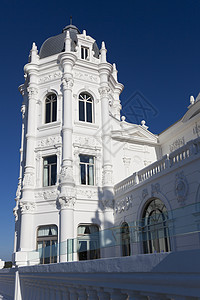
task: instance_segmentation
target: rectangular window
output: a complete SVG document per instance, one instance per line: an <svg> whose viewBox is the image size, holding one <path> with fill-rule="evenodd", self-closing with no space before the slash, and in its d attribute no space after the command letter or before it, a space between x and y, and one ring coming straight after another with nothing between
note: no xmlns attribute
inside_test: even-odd
<svg viewBox="0 0 200 300"><path fill-rule="evenodd" d="M43 186L51 186L56 184L57 176L57 157L56 155L52 155L52 156L45 157L43 160Z"/></svg>
<svg viewBox="0 0 200 300"><path fill-rule="evenodd" d="M86 60L87 59L89 58L89 48L85 47L81 47L81 58Z"/></svg>
<svg viewBox="0 0 200 300"><path fill-rule="evenodd" d="M40 259L40 263L43 264L56 263L57 261L57 248L58 234L58 230L56 225L48 225L46 226L41 226L38 228L37 241L37 249L39 253Z"/></svg>
<svg viewBox="0 0 200 300"><path fill-rule="evenodd" d="M80 180L81 184L86 185L94 185L94 158L93 156L85 155L80 155Z"/></svg>

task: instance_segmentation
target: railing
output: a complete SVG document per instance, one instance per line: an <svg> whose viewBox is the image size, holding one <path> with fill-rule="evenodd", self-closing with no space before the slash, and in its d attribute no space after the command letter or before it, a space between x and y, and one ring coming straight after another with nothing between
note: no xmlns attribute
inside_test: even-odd
<svg viewBox="0 0 200 300"><path fill-rule="evenodd" d="M138 255L127 257L110 259L92 260L88 261L35 266L12 269L12 274L7 273L5 269L0 271L0 298L12 300L43 300L47 299L58 300L131 300L152 300L156 299L161 300L172 300L176 299L193 300L198 300L200 295L200 287L199 283L200 273L199 262L200 250L194 250L175 253L165 253L145 255ZM12 286L8 285L6 281L12 280ZM13 280L15 273L15 283ZM7 289L12 289L12 293Z"/></svg>
<svg viewBox="0 0 200 300"><path fill-rule="evenodd" d="M122 255L122 249L130 246L130 253L135 254L144 253L142 249L151 244L161 243L160 251L164 252L169 250L174 251L180 251L186 249L193 249L200 248L200 241L199 237L200 233L200 202L199 202L185 206L166 212L164 212L156 216L155 214L151 217L145 218L128 223L128 232L125 232L125 239L122 241L122 227L112 227L108 229L89 234L83 234L83 235L73 239L69 239L56 245L43 248L37 251L28 252L28 265L39 264L43 262L48 263L52 262L71 261L93 259L107 257L118 257ZM157 252L156 248L152 248L150 252ZM168 243L168 248L164 247L163 244ZM185 244L185 238L187 238L187 248ZM160 220L159 222L155 223L155 220ZM136 250L141 248L140 252Z"/></svg>
<svg viewBox="0 0 200 300"><path fill-rule="evenodd" d="M191 158L200 153L200 138L195 139L189 142L185 145L171 153L164 156L159 160L153 163L141 170L135 173L127 178L116 185L115 186L115 193L116 195L125 191L127 191L132 188L132 187L149 179L150 178L154 177L156 174L161 173L168 170L173 167L174 167L190 158Z"/></svg>

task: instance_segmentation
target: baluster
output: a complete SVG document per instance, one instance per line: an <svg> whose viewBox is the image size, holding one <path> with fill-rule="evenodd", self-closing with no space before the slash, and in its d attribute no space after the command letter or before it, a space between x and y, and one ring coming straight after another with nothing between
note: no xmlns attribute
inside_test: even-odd
<svg viewBox="0 0 200 300"><path fill-rule="evenodd" d="M76 289L72 287L71 287L69 288L68 288L70 295L70 300L78 300L78 294L76 293Z"/></svg>
<svg viewBox="0 0 200 300"><path fill-rule="evenodd" d="M126 291L129 297L128 300L148 300L148 297L143 295L140 295L139 293L132 291Z"/></svg>
<svg viewBox="0 0 200 300"><path fill-rule="evenodd" d="M98 290L97 293L97 294L99 298L99 300L110 300L110 294L109 293L102 290Z"/></svg>
<svg viewBox="0 0 200 300"><path fill-rule="evenodd" d="M119 289L109 289L107 290L106 288L106 291L109 291L111 295L111 298L109 299L114 300L126 300L128 299L128 295L125 293L124 293Z"/></svg>
<svg viewBox="0 0 200 300"><path fill-rule="evenodd" d="M83 288L78 287L77 289L78 297L79 295L78 299L81 300L87 300L87 297L86 290Z"/></svg>
<svg viewBox="0 0 200 300"><path fill-rule="evenodd" d="M86 289L86 290L88 297L87 299L90 300L98 300L99 299L97 295L97 291L93 289L91 288L93 287L90 287Z"/></svg>

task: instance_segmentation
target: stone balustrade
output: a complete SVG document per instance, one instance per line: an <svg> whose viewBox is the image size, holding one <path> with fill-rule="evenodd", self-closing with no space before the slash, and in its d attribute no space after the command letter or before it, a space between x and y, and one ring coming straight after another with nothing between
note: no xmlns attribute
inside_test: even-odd
<svg viewBox="0 0 200 300"><path fill-rule="evenodd" d="M128 257L75 262L62 263L47 265L40 265L0 270L0 299L29 300L54 300L52 299L61 300L65 299L74 300L152 300L157 299L174 300L178 299L187 300L196 300L200 299L200 288L199 284L200 276L200 262L199 260L200 250L193 250L189 251L142 255L137 255Z"/></svg>
<svg viewBox="0 0 200 300"><path fill-rule="evenodd" d="M180 167L180 164L186 163L191 160L196 158L198 157L196 156L200 154L200 138L195 139L189 142L185 145L174 151L168 155L168 153L159 160L153 163L141 170L135 173L127 178L116 185L115 186L115 194L117 195L126 192L130 190L135 186L146 181L147 180L153 177L153 178L158 174L165 172L170 172L172 168Z"/></svg>

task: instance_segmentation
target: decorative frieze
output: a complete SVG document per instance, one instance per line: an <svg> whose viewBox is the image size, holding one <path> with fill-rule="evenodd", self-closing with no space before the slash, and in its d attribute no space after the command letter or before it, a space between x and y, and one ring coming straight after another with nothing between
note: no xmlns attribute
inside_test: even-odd
<svg viewBox="0 0 200 300"><path fill-rule="evenodd" d="M43 83L51 81L57 79L61 78L62 74L61 72L56 72L49 74L42 77L40 77L39 82L39 83Z"/></svg>
<svg viewBox="0 0 200 300"><path fill-rule="evenodd" d="M43 191L35 192L35 198L38 199L50 200L51 199L56 199L58 195L58 190L56 189L52 190L47 190Z"/></svg>
<svg viewBox="0 0 200 300"><path fill-rule="evenodd" d="M185 145L185 141L183 136L182 138L180 138L176 140L170 145L169 144L169 148L170 152L172 152L178 149L184 145Z"/></svg>
<svg viewBox="0 0 200 300"><path fill-rule="evenodd" d="M74 74L74 78L80 79L86 81L91 82L98 83L99 81L98 77L87 73L79 72L75 72Z"/></svg>
<svg viewBox="0 0 200 300"><path fill-rule="evenodd" d="M77 192L77 196L78 198L91 199L98 199L98 191L93 189L78 189Z"/></svg>
<svg viewBox="0 0 200 300"><path fill-rule="evenodd" d="M184 205L185 203L186 198L188 191L188 183L183 171L181 172L176 174L175 185L175 194L177 198L177 201L181 204L179 205Z"/></svg>
<svg viewBox="0 0 200 300"><path fill-rule="evenodd" d="M62 143L62 139L61 136L52 136L48 137L38 141L38 147L43 147L54 146L54 145Z"/></svg>
<svg viewBox="0 0 200 300"><path fill-rule="evenodd" d="M36 208L36 204L34 202L30 202L25 201L21 202L20 203L20 208L22 213L24 213L33 212Z"/></svg>
<svg viewBox="0 0 200 300"><path fill-rule="evenodd" d="M99 149L100 147L101 146L99 142L96 138L92 137L76 136L74 138L74 144L75 146L92 148L98 147Z"/></svg>
<svg viewBox="0 0 200 300"><path fill-rule="evenodd" d="M124 199L118 200L115 204L115 209L114 207L115 213L119 213L129 210L130 207L132 207L133 198L132 194L128 196L127 195Z"/></svg>

